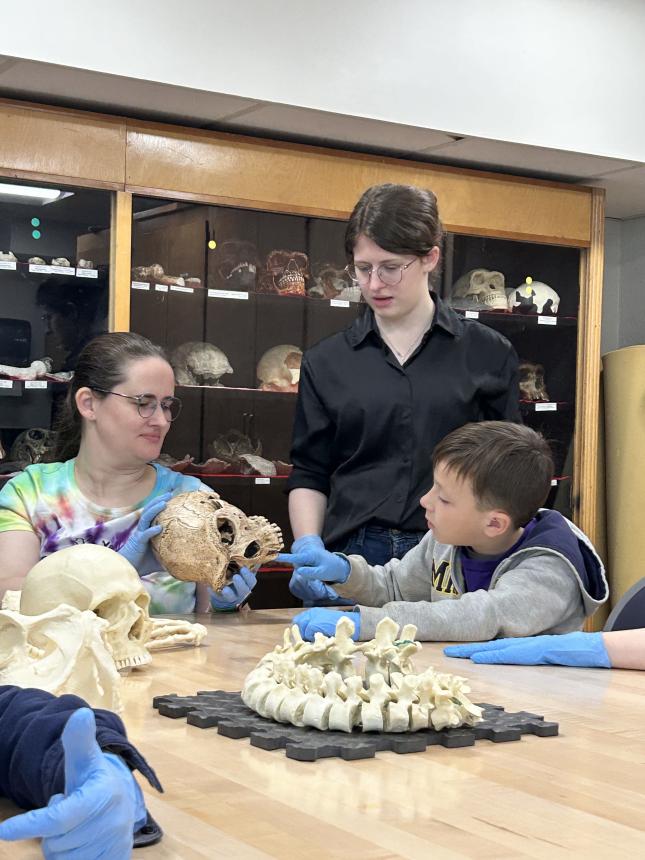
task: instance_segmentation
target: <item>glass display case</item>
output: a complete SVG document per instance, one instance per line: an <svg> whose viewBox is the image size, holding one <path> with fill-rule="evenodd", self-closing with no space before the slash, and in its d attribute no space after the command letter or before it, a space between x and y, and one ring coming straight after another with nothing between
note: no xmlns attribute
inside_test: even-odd
<svg viewBox="0 0 645 860"><path fill-rule="evenodd" d="M108 328L110 192L46 184L3 180L0 184L0 486L15 472L40 459L50 438L50 431L80 351L89 338Z"/></svg>
<svg viewBox="0 0 645 860"><path fill-rule="evenodd" d="M449 234L446 238L442 284L442 294L460 315L476 319L502 333L514 345L520 360L520 404L524 422L544 435L550 444L554 455L556 474L547 504L571 519L573 510L572 481L576 394L580 265L580 249L551 245Z"/></svg>
<svg viewBox="0 0 645 860"><path fill-rule="evenodd" d="M290 471L289 454L302 351L324 337L349 325L357 314L360 294L344 273L344 222L137 197L133 201L132 264L130 328L167 348L175 372L183 408L181 418L172 425L164 446L164 461L173 468L196 475L228 501L250 514L261 514L281 527L286 547L292 543L284 485ZM276 567L262 570L252 601L253 606L299 605L287 589L290 572Z"/></svg>

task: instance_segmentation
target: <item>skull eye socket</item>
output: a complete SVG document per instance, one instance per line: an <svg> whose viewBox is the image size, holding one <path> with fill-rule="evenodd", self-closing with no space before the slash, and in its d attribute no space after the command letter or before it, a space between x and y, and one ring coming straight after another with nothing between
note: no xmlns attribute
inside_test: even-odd
<svg viewBox="0 0 645 860"><path fill-rule="evenodd" d="M254 557L259 553L260 549L260 544L256 541L252 541L247 547L244 552L244 558L250 559Z"/></svg>
<svg viewBox="0 0 645 860"><path fill-rule="evenodd" d="M236 535L236 530L232 521L227 518L219 517L217 521L217 526L220 536L221 541L224 546L229 546L234 543Z"/></svg>

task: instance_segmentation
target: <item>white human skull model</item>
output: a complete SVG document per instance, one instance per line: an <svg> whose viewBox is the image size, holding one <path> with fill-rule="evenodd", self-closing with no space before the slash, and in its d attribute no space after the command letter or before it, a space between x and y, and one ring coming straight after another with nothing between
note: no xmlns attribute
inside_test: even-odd
<svg viewBox="0 0 645 860"><path fill-rule="evenodd" d="M284 631L283 643L267 654L245 680L241 695L245 705L264 717L299 726L311 726L320 730L336 730L351 732L356 727L363 731L406 732L477 724L482 720L482 709L471 702L467 695L470 691L464 678L436 672L430 668L419 674L414 673L411 658L422 646L413 640L417 631L415 625L405 625L399 635L399 625L387 616L377 625L375 638L369 642L355 643L352 638L354 623L346 616L337 622L335 635L330 638L316 632L313 643L304 641L296 624ZM365 660L364 674L357 673L357 657Z"/></svg>
<svg viewBox="0 0 645 860"><path fill-rule="evenodd" d="M453 286L451 301L452 306L461 309L498 310L507 310L507 299L505 289L505 279L503 273L480 268L469 271L458 279Z"/></svg>
<svg viewBox="0 0 645 860"><path fill-rule="evenodd" d="M283 344L271 348L264 353L257 364L257 376L260 383L260 390L291 392L297 392L302 358L302 352L296 345Z"/></svg>
<svg viewBox="0 0 645 860"><path fill-rule="evenodd" d="M80 696L92 706L106 708L117 712L121 710L119 691L120 680L112 655L103 638L109 624L90 611L80 611L68 605L60 605L44 613L31 616L8 610L0 610L0 684L43 689L55 695L66 693Z"/></svg>
<svg viewBox="0 0 645 860"><path fill-rule="evenodd" d="M527 276L525 283L510 291L507 299L508 309L523 312L533 312L533 306L537 307L537 313L542 315L547 314L557 314L560 300L559 294L550 286L540 281L536 281Z"/></svg>
<svg viewBox="0 0 645 860"><path fill-rule="evenodd" d="M40 560L27 574L21 591L20 612L27 615L38 615L54 609L63 603L83 611L90 610L107 622L105 638L112 651L116 668L120 670L141 666L150 662L151 658L146 648L151 626L148 610L150 599L134 567L122 556L107 547L91 544L81 544L58 551Z"/></svg>
<svg viewBox="0 0 645 860"><path fill-rule="evenodd" d="M223 384L219 381L223 375L233 373L233 368L224 352L212 344L204 342L187 342L176 348L171 355L171 364L174 370L177 384L182 385L205 385L218 386Z"/></svg>
<svg viewBox="0 0 645 860"><path fill-rule="evenodd" d="M163 531L152 539L155 551L165 568L177 579L207 583L216 591L220 591L227 581L243 566L255 568L274 558L283 547L280 528L259 515L248 517L240 509L220 499L217 494L196 491L177 495L171 499L155 520L155 524L162 525Z"/></svg>

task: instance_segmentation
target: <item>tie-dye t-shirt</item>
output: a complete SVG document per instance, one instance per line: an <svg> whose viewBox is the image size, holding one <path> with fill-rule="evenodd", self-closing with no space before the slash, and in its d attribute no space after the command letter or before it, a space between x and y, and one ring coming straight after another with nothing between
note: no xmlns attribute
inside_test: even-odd
<svg viewBox="0 0 645 860"><path fill-rule="evenodd" d="M121 508L104 508L93 503L80 492L74 474L74 459L61 463L39 464L29 466L6 484L0 492L0 532L13 531L33 531L41 541L41 558L64 548L81 543L101 544L117 551L123 546L136 526L145 505L157 496L169 492L176 494L189 491L211 489L195 477L180 475L161 465L153 464L157 474L156 484L148 496L133 506ZM193 612L195 608L195 584L178 580L168 574L149 547L138 571L151 598L150 613L182 613Z"/></svg>

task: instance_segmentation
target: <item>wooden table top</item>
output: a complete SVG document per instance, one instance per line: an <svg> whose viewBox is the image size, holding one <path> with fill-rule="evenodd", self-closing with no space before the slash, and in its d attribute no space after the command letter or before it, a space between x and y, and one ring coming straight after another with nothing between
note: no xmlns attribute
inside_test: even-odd
<svg viewBox="0 0 645 860"><path fill-rule="evenodd" d="M283 751L266 751L251 747L247 739L235 740L158 715L151 705L153 696L166 693L192 694L201 689L238 690L258 659L277 644L292 615L292 610L251 610L197 619L210 627L205 647L155 653L152 665L128 676L123 680L124 718L131 738L155 768L166 790L162 796L144 787L151 812L166 832L160 845L135 851L135 859L249 858L385 860L389 858L506 860L510 858L643 858L645 854L645 673L553 667L482 666L443 657L440 644L425 644L414 664L420 670L429 665L470 678L473 700L500 704L509 711L528 710L560 723L560 737L523 736L522 741L496 744L480 740L472 747L451 750L436 746L422 753L403 755L380 751L375 758L353 762L331 758L309 764L287 759ZM37 841L0 844L0 858L41 858ZM16 810L6 801L0 801L1 819Z"/></svg>

